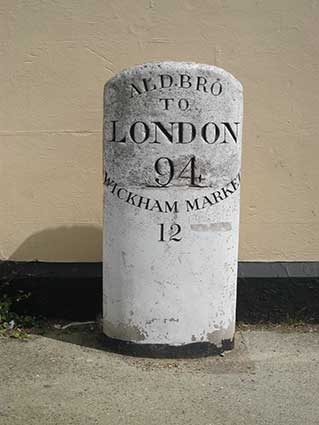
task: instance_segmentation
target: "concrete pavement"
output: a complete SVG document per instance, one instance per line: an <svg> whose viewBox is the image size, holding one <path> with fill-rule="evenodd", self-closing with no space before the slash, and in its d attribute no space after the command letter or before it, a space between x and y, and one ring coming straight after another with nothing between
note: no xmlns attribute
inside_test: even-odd
<svg viewBox="0 0 319 425"><path fill-rule="evenodd" d="M102 350L96 331L86 327L58 331L51 327L42 335L33 335L28 341L18 341L4 338L0 339L0 425L91 425L95 424L108 425L178 425L242 425L258 424L284 425L319 425L319 330L310 327L298 330L283 327L267 329L247 327L238 331L235 350L225 353L224 357L181 360L159 360L129 357Z"/></svg>

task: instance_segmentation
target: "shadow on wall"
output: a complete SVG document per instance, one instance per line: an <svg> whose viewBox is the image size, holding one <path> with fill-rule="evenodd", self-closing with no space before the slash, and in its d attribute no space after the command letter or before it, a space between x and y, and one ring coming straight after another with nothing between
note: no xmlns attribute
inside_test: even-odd
<svg viewBox="0 0 319 425"><path fill-rule="evenodd" d="M33 234L24 241L9 258L9 260L22 262L27 266L28 262L40 261L44 263L44 268L31 268L15 270L15 286L30 293L30 297L17 307L23 314L36 315L41 315L45 317L62 317L67 320L95 320L102 310L102 279L96 277L96 270L102 257L102 228L94 225L74 225L47 229ZM78 263L93 263L89 270L94 273L87 273L87 265ZM70 268L67 264L61 267L61 263L71 263ZM49 267L48 262L53 264Z"/></svg>
<svg viewBox="0 0 319 425"><path fill-rule="evenodd" d="M44 230L36 233L27 238L12 254L9 259L15 261L37 261L64 262L99 262L102 258L102 227L91 225L76 225L74 226L63 226Z"/></svg>

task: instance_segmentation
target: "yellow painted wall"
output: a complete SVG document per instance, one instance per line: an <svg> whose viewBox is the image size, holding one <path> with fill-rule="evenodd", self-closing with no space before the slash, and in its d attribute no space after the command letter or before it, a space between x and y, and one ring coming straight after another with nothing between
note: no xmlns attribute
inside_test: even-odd
<svg viewBox="0 0 319 425"><path fill-rule="evenodd" d="M152 60L188 60L217 65L229 71L243 83L245 94L243 168L241 208L240 259L248 261L295 261L318 260L319 246L319 139L318 101L319 97L319 0L55 0L0 0L0 9L0 259L66 261L100 261L102 254L102 95L104 83L115 73L128 66Z"/></svg>

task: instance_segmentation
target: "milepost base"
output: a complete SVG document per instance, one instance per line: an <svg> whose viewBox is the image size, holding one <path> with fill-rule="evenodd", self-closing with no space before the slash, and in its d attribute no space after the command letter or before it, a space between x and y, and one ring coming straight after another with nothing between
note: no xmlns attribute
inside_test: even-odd
<svg viewBox="0 0 319 425"><path fill-rule="evenodd" d="M219 355L225 351L232 350L234 347L234 338L230 339L222 340L222 344L221 347L209 342L199 342L176 346L165 344L141 344L129 341L126 341L109 337L103 333L101 337L104 347L117 353L138 357L161 358L194 358L205 357L215 355Z"/></svg>

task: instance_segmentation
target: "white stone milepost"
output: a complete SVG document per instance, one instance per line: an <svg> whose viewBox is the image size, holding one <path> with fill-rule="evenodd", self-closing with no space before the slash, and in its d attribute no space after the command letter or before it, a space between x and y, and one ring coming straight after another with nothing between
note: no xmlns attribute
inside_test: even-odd
<svg viewBox="0 0 319 425"><path fill-rule="evenodd" d="M169 346L211 347L216 351L232 348L234 339L237 275L242 124L242 86L231 74L214 66L182 62L155 62L129 68L119 73L106 84L104 97L104 237L103 272L103 321L104 333L111 338L142 344L165 344Z"/></svg>

